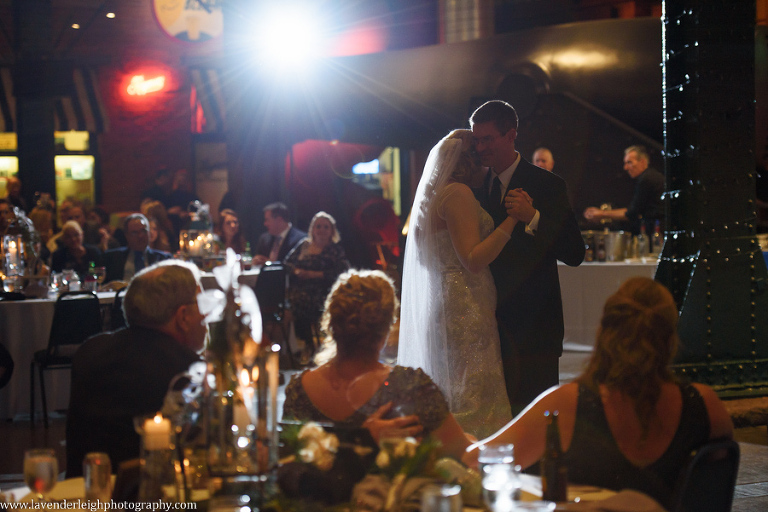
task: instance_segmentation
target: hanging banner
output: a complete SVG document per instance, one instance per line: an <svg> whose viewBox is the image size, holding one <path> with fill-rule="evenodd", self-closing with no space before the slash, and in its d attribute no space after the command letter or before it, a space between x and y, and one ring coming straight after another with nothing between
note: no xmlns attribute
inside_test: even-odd
<svg viewBox="0 0 768 512"><path fill-rule="evenodd" d="M195 43L205 42L220 37L223 30L223 20L221 4L221 0L152 0L153 12L158 23L164 32L175 39L186 42Z"/></svg>

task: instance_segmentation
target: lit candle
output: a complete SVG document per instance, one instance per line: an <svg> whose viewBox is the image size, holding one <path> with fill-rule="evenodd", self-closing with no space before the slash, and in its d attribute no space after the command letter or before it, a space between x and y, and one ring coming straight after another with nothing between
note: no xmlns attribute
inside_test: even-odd
<svg viewBox="0 0 768 512"><path fill-rule="evenodd" d="M169 449L171 444L171 423L169 419L163 418L159 412L152 419L147 419L144 423L144 446L146 450L158 450Z"/></svg>
<svg viewBox="0 0 768 512"><path fill-rule="evenodd" d="M252 424L251 417L254 413L253 408L254 390L251 384L247 369L242 369L239 378L240 384L239 388L244 404L235 404L234 413L234 422L242 434L245 433L247 426Z"/></svg>
<svg viewBox="0 0 768 512"><path fill-rule="evenodd" d="M19 250L17 244L14 239L9 240L7 249L8 251L9 263L12 265L18 265L19 259Z"/></svg>

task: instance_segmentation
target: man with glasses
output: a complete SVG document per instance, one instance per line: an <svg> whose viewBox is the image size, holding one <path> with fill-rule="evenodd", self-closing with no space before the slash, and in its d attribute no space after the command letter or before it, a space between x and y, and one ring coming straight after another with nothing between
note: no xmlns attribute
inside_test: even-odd
<svg viewBox="0 0 768 512"><path fill-rule="evenodd" d="M497 315L507 391L514 414L519 412L542 392L559 383L559 362L564 334L562 304L557 266L558 260L575 267L583 261L585 248L577 222L568 200L565 182L558 176L526 161L515 149L518 125L517 114L513 107L505 102L496 100L485 103L474 112L470 119L476 152L482 165L489 168L483 187L477 193L478 200L498 226L508 215L518 220L510 240L490 267L497 290Z"/></svg>
<svg viewBox="0 0 768 512"><path fill-rule="evenodd" d="M106 269L105 283L116 280L128 281L141 270L157 262L171 258L171 254L154 249L149 247L149 233L150 227L148 219L142 214L137 213L127 216L124 222L124 232L128 243L127 247L122 247L106 251L103 255L103 259Z"/></svg>
<svg viewBox="0 0 768 512"><path fill-rule="evenodd" d="M107 452L115 468L119 463L139 456L139 438L134 429L133 417L152 414L161 409L170 382L178 374L186 371L193 362L199 361L207 333L205 320L197 305L197 295L200 291L199 270L192 264L176 260L167 260L141 271L131 281L124 298L123 309L128 327L112 332L99 334L85 341L74 354L71 376L71 389L66 431L67 451L67 478L82 475L82 460L87 452Z"/></svg>

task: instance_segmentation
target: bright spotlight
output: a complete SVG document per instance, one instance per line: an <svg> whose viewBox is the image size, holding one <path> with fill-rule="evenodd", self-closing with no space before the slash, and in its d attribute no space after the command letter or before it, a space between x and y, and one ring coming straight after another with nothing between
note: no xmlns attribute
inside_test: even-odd
<svg viewBox="0 0 768 512"><path fill-rule="evenodd" d="M305 72L313 64L314 60L322 55L324 42L318 23L318 17L307 7L292 6L274 10L264 16L258 48L258 57L271 66L281 71L298 72Z"/></svg>

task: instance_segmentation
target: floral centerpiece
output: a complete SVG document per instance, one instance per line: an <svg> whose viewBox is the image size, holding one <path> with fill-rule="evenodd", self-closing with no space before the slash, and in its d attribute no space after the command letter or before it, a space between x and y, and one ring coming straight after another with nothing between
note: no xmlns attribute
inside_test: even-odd
<svg viewBox="0 0 768 512"><path fill-rule="evenodd" d="M373 465L375 454L375 445L365 429L341 429L326 425L330 432L318 423L311 422L304 424L283 424L281 439L284 452L288 455L281 459L278 471L278 484L283 495L287 499L281 508L303 510L310 505L306 502L316 502L326 506L348 502L354 485L363 478Z"/></svg>
<svg viewBox="0 0 768 512"><path fill-rule="evenodd" d="M419 510L422 490L430 484L439 483L461 484L463 501L467 504L479 503L481 498L480 475L452 459L440 457L440 443L430 436L420 441L411 437L384 438L380 440L377 451L368 433L363 429L354 429L358 435L361 430L368 436L367 443L349 432L329 425L327 429L336 429L335 433L329 432L317 423L283 425L281 440L287 456L280 460L278 481L282 496L270 505L278 511L333 510L337 506L360 511L398 511Z"/></svg>

